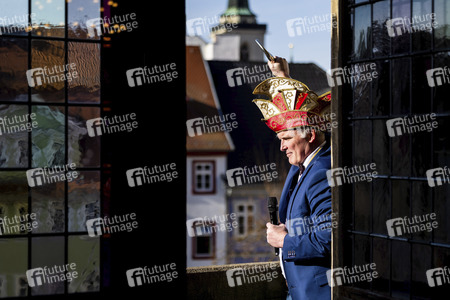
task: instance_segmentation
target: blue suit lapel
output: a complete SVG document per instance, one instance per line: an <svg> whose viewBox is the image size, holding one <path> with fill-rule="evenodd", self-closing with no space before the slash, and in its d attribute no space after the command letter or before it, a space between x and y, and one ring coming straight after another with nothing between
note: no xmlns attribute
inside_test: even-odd
<svg viewBox="0 0 450 300"><path fill-rule="evenodd" d="M291 210L297 193L306 177L312 168L319 158L321 156L329 149L329 145L327 142L319 151L310 162L300 178L293 191L288 202L288 209L285 216L286 217L288 216L288 212L289 210L289 216Z"/></svg>
<svg viewBox="0 0 450 300"><path fill-rule="evenodd" d="M290 170L286 178L285 184L282 191L279 204L279 211L280 223L285 223L286 219L288 205L290 201L289 200L292 193L289 193L290 187L291 189L292 182L296 177L295 175L299 173L299 168L296 166L291 166Z"/></svg>

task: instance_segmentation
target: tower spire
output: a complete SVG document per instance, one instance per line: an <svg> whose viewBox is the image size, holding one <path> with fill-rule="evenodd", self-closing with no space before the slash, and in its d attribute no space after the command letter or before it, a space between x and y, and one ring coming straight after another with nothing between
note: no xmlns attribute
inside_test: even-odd
<svg viewBox="0 0 450 300"><path fill-rule="evenodd" d="M227 14L227 12L230 12L230 14L247 15L254 15L250 10L248 2L248 0L229 0L228 2L228 6L227 11L223 14Z"/></svg>
<svg viewBox="0 0 450 300"><path fill-rule="evenodd" d="M248 0L229 0L228 3L228 7L244 7L248 8Z"/></svg>
<svg viewBox="0 0 450 300"><path fill-rule="evenodd" d="M266 24L257 24L256 15L249 9L249 0L228 0L228 6L225 12L220 16L219 25L215 26L211 28L211 38L213 43L214 59L216 60L263 61L263 54L257 45L254 40L257 39L264 44L264 35L266 31Z"/></svg>
<svg viewBox="0 0 450 300"><path fill-rule="evenodd" d="M231 15L232 19L232 23L243 23L256 24L256 17L254 13L250 10L248 0L228 0L228 7L226 11L221 15L222 18L221 23L225 17L229 21Z"/></svg>

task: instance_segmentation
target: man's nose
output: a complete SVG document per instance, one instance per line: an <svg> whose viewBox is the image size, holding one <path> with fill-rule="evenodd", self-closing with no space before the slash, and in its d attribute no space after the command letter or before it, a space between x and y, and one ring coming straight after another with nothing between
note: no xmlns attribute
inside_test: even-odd
<svg viewBox="0 0 450 300"><path fill-rule="evenodd" d="M284 141L282 140L280 143L280 151L285 151L287 148L287 146L286 146Z"/></svg>

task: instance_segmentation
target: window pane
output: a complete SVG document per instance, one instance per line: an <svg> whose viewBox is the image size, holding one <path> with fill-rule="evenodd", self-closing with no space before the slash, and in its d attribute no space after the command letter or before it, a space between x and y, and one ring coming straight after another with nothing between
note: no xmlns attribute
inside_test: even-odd
<svg viewBox="0 0 450 300"><path fill-rule="evenodd" d="M212 252L211 249L211 238L209 237L196 237L196 249L197 254L209 254Z"/></svg>
<svg viewBox="0 0 450 300"><path fill-rule="evenodd" d="M3 38L0 41L0 101L28 101L28 87L26 75L26 72L28 68L28 41L25 39Z"/></svg>
<svg viewBox="0 0 450 300"><path fill-rule="evenodd" d="M399 176L410 176L410 170L411 166L410 161L410 156L411 148L409 147L410 141L411 136L407 134L403 134L403 135L396 137L391 138L392 140L392 175Z"/></svg>
<svg viewBox="0 0 450 300"><path fill-rule="evenodd" d="M373 261L376 265L376 270L379 275L377 279L373 280L372 285L374 291L387 295L389 294L390 267L391 262L390 261L391 259L389 254L390 252L389 241L382 239L377 238L373 238Z"/></svg>
<svg viewBox="0 0 450 300"><path fill-rule="evenodd" d="M24 238L17 238L13 239L0 239L0 297L24 297L28 295L28 286L25 273L28 268L28 240Z"/></svg>
<svg viewBox="0 0 450 300"><path fill-rule="evenodd" d="M371 138L371 134L372 130L371 121L354 121L354 132L355 136L354 143L355 158L353 163L357 165L363 165L372 163L371 155L372 142ZM352 167L351 165L347 167Z"/></svg>
<svg viewBox="0 0 450 300"><path fill-rule="evenodd" d="M425 230L422 226L419 231L413 227L409 227L414 231L417 231L412 234L412 238L416 240L431 241L434 229L432 227L432 222L430 218L431 213L436 213L436 221L437 219L437 214L442 214L438 211L431 210L432 204L431 191L428 186L427 182L423 182L413 181L412 184L412 217L416 216L423 220L426 218L427 222L421 223L427 226Z"/></svg>
<svg viewBox="0 0 450 300"><path fill-rule="evenodd" d="M353 84L354 100L354 112L355 116L363 116L371 114L371 97L370 99L371 91L371 82L367 80L360 80ZM360 64L356 65L351 66L356 69L363 68L367 64Z"/></svg>
<svg viewBox="0 0 450 300"><path fill-rule="evenodd" d="M450 4L448 0L434 0L434 12L436 16L436 21L437 25L434 31L435 41L435 48L446 48L450 47Z"/></svg>
<svg viewBox="0 0 450 300"><path fill-rule="evenodd" d="M74 64L77 74L70 81L68 78L68 102L87 103L100 103L100 45L96 43L81 43L69 42L68 47L68 62L70 65Z"/></svg>
<svg viewBox="0 0 450 300"><path fill-rule="evenodd" d="M354 197L355 205L354 203L355 211L355 230L360 231L370 231L371 217L370 213L372 210L370 197L371 199L371 183L364 181L353 184L354 192Z"/></svg>
<svg viewBox="0 0 450 300"><path fill-rule="evenodd" d="M387 33L386 26L386 21L390 19L390 0L385 0L373 4L373 20L372 24L373 36L373 53L374 57L380 56L384 56L389 55L390 51L390 38Z"/></svg>
<svg viewBox="0 0 450 300"><path fill-rule="evenodd" d="M443 248L439 247L434 247L433 252L433 262L432 267L435 268L442 267L442 268L446 266L449 267L450 265L450 249ZM444 295L448 295L450 291L450 285L446 283L441 286L434 287L430 289L433 292L429 295L434 299L441 299L444 292Z"/></svg>
<svg viewBox="0 0 450 300"><path fill-rule="evenodd" d="M362 236L356 235L355 238L355 250L354 265L361 266L371 263L370 252L370 238L366 236ZM363 281L356 281L353 285L359 288L369 289L369 284L371 284L366 281L362 280Z"/></svg>
<svg viewBox="0 0 450 300"><path fill-rule="evenodd" d="M25 173L25 171L2 171L0 174L0 218L4 219L6 217L11 220L24 214L28 213L28 185ZM18 234L23 232L18 232L17 227L14 227L15 223L10 226L1 228L3 235L12 234Z"/></svg>
<svg viewBox="0 0 450 300"><path fill-rule="evenodd" d="M422 56L413 58L412 65L412 71L411 75L412 79L412 103L411 112L415 114L423 114L430 113L432 108L431 93L431 89L429 85L427 80L426 75L427 70L431 69L431 56Z"/></svg>
<svg viewBox="0 0 450 300"><path fill-rule="evenodd" d="M249 215L247 218L248 231L251 232L254 230L254 225L253 227L254 220L253 216Z"/></svg>
<svg viewBox="0 0 450 300"><path fill-rule="evenodd" d="M385 179L375 179L373 182L373 232L379 234L387 234L386 222L390 217L390 200L389 181Z"/></svg>
<svg viewBox="0 0 450 300"><path fill-rule="evenodd" d="M406 216L410 217L410 193L409 182L405 180L393 180L392 183L392 218L402 217ZM404 235L404 237L410 237L405 235Z"/></svg>
<svg viewBox="0 0 450 300"><path fill-rule="evenodd" d="M371 45L371 5L365 5L355 8L355 10L353 40L353 51L355 59L369 58L372 51L370 47Z"/></svg>
<svg viewBox="0 0 450 300"><path fill-rule="evenodd" d="M37 124L30 123L30 119L28 116L28 106L10 105L0 105L0 119L3 120L0 125L1 138L0 141L0 168L24 167L28 167L28 129L26 129L27 124L33 125L33 126Z"/></svg>
<svg viewBox="0 0 450 300"><path fill-rule="evenodd" d="M406 53L409 51L410 39L411 35L407 33L407 28L401 28L401 34L397 33L396 35L391 38L392 44L392 50L393 54ZM392 6L392 18L395 19L400 18L404 21L407 20L411 20L411 7L410 0L396 0L398 1L393 1ZM409 25L404 27L410 27ZM408 73L402 73L405 74L410 74Z"/></svg>
<svg viewBox="0 0 450 300"><path fill-rule="evenodd" d="M389 175L390 173L390 159L389 152L390 138L388 134L386 125L386 120L372 120L373 128L373 135L372 139L374 141L372 145L373 161L376 165L376 170L378 174Z"/></svg>
<svg viewBox="0 0 450 300"><path fill-rule="evenodd" d="M32 19L33 27L32 34L35 35L45 37L64 37L65 29L65 0L53 0L51 1L32 1Z"/></svg>
<svg viewBox="0 0 450 300"><path fill-rule="evenodd" d="M448 215L448 208L450 205L449 201L450 189L450 184L445 184L433 188L434 198L434 210L436 213L436 217L438 224L438 228L433 230L434 242L441 243L450 244L450 221ZM450 259L447 264L450 268Z"/></svg>
<svg viewBox="0 0 450 300"><path fill-rule="evenodd" d="M404 74L410 74L410 61L407 57L402 59L394 59L391 64L392 70L392 81L391 85L392 91L392 114L409 114L410 94L410 77Z"/></svg>
<svg viewBox="0 0 450 300"><path fill-rule="evenodd" d="M69 293L92 292L100 291L100 237L76 236L70 236L68 240L68 263L75 263L78 277L71 281L68 286Z"/></svg>
<svg viewBox="0 0 450 300"><path fill-rule="evenodd" d="M450 118L448 117L443 117L441 118L437 118L438 126L433 132L433 143L434 167L442 167L446 166L450 167L450 136L449 138Z"/></svg>
<svg viewBox="0 0 450 300"><path fill-rule="evenodd" d="M389 115L390 111L390 63L388 60L376 62L377 78L374 78L372 84L372 111L373 115Z"/></svg>
<svg viewBox="0 0 450 300"><path fill-rule="evenodd" d="M432 288L429 287L426 276L426 271L432 268L431 263L431 259L432 251L431 247L427 245L413 244L412 249L412 294L418 297L424 297L421 299L425 299L429 298L430 294Z"/></svg>
<svg viewBox="0 0 450 300"><path fill-rule="evenodd" d="M11 34L18 35L25 35L29 24L28 4L28 0L17 0L13 1L7 0L0 0L1 14L0 19L1 23L0 30L3 35L7 35Z"/></svg>
<svg viewBox="0 0 450 300"><path fill-rule="evenodd" d="M102 30L103 28L99 21L100 15L100 0L73 0L68 2L68 24L69 28L68 33L69 38L73 38L86 39L90 38L93 39L99 39L100 35L102 35Z"/></svg>
<svg viewBox="0 0 450 300"><path fill-rule="evenodd" d="M43 233L64 232L65 218L65 203L64 198L65 186L65 182L56 182L33 187L31 190L32 204L32 212L36 214L37 218L38 226L32 233Z"/></svg>
<svg viewBox="0 0 450 300"><path fill-rule="evenodd" d="M69 191L68 192L69 220L69 231L86 231L86 221L95 218L100 217L100 172L96 171L78 171L79 175L78 178L68 184Z"/></svg>
<svg viewBox="0 0 450 300"><path fill-rule="evenodd" d="M101 136L96 135L94 136L89 136L88 133L86 123L88 120L100 117L100 108L96 107L80 107L69 107L68 125L69 133L69 143L68 147L69 157L69 163L75 163L77 167L100 167L100 148Z"/></svg>
<svg viewBox="0 0 450 300"><path fill-rule="evenodd" d="M431 17L431 8L432 0L413 0L412 3L413 7L412 16L413 16L412 20L418 20L416 29L414 29L412 36L412 43L413 51L418 51L431 49L432 32L431 28L432 24ZM429 30L424 29L429 27Z"/></svg>
<svg viewBox="0 0 450 300"><path fill-rule="evenodd" d="M64 42L47 40L32 40L32 70L30 70L30 83L35 86L32 89L32 101L39 102L64 102L65 92L64 70L66 69L65 62L65 57Z"/></svg>
<svg viewBox="0 0 450 300"><path fill-rule="evenodd" d="M427 170L432 168L431 154L432 144L432 135L427 131L423 131L421 132L417 132L411 135L412 144L411 151L412 152L411 159L411 175L417 177L423 177Z"/></svg>
<svg viewBox="0 0 450 300"><path fill-rule="evenodd" d="M32 249L31 262L32 268L43 268L45 267L50 268L54 266L61 266L65 264L64 259L64 237L36 237L32 239ZM64 293L64 287L65 281L60 281L58 282L47 283L40 285L35 285L31 290L32 295L43 295L60 294Z"/></svg>
<svg viewBox="0 0 450 300"><path fill-rule="evenodd" d="M202 187L202 177L201 175L197 175L196 178L197 178L196 182L197 180L196 185L197 189L201 189Z"/></svg>
<svg viewBox="0 0 450 300"><path fill-rule="evenodd" d="M434 195L434 210L436 211L438 224L439 224L438 228L433 231L435 240L435 242L446 243L450 243L450 222L447 211L450 204L448 195L450 195L450 184L444 184L432 188L432 192ZM450 167L450 140L448 132L450 125L450 119L448 118L438 118L439 127L433 132L433 139L434 163L433 168L442 167Z"/></svg>
<svg viewBox="0 0 450 300"><path fill-rule="evenodd" d="M392 241L392 257L395 259L392 259L392 280L391 284L392 290L392 297L400 299L409 299L409 293L411 286L410 277L411 271L410 260L411 262L410 250L410 246L407 242Z"/></svg>
<svg viewBox="0 0 450 300"><path fill-rule="evenodd" d="M448 95L450 95L450 82L447 81L445 84L439 85L435 85L434 90L434 108L436 112L446 112L446 113L450 112L450 101L446 101L442 99L448 99ZM445 52L443 53L439 53L434 56L434 63L433 68L446 68L444 67L450 68L450 52ZM449 27L450 29L450 25L446 25ZM449 46L450 48L450 43Z"/></svg>
<svg viewBox="0 0 450 300"><path fill-rule="evenodd" d="M239 216L238 219L238 227L239 225L238 230L239 234L241 235L245 233L245 218L243 216Z"/></svg>
<svg viewBox="0 0 450 300"><path fill-rule="evenodd" d="M32 131L32 167L43 167L60 166L65 164L65 122L64 107L50 106L33 106L32 110L36 115L36 119L40 127Z"/></svg>

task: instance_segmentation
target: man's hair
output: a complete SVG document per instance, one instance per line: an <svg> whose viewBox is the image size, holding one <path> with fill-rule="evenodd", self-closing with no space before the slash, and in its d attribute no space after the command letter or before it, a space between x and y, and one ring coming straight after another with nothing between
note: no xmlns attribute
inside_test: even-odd
<svg viewBox="0 0 450 300"><path fill-rule="evenodd" d="M296 133L300 135L301 138L306 138L307 133L311 133L312 130L315 131L317 138L320 141L324 141L325 139L325 133L313 127L309 126L300 126L302 127L297 127L293 129Z"/></svg>

